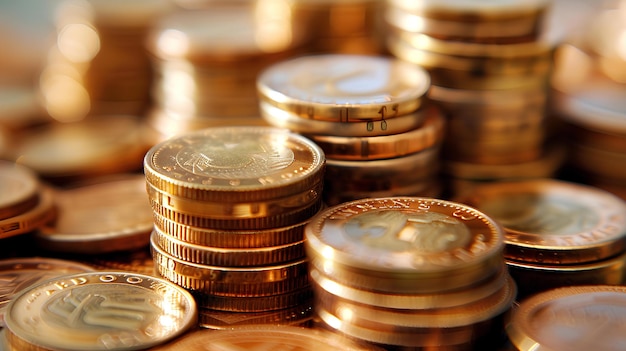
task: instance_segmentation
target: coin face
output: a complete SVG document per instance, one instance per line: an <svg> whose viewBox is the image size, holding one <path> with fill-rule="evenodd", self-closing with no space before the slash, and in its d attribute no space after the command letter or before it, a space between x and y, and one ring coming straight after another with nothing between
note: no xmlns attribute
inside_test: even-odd
<svg viewBox="0 0 626 351"><path fill-rule="evenodd" d="M520 350L530 350L529 345L533 345L533 350L600 350L605 351L616 350L623 350L626 346L626 339L623 329L626 313L626 289L622 286L612 286L598 285L596 286L575 286L556 289L537 294L521 302L518 309L514 313L507 331L511 342Z"/></svg>
<svg viewBox="0 0 626 351"><path fill-rule="evenodd" d="M329 208L312 219L305 229L305 234L308 251L316 257L321 257L343 264L375 271L418 272L440 272L483 262L500 253L503 245L503 232L499 225L486 215L468 206L443 200L414 197L393 197L389 198L367 199L354 201Z"/></svg>
<svg viewBox="0 0 626 351"><path fill-rule="evenodd" d="M310 140L283 129L267 127L216 127L175 137L154 146L146 155L144 165L147 181L154 186L175 196L183 196L194 199L233 202L240 202L248 200L274 198L284 195L288 195L308 189L320 180L325 161L322 150Z"/></svg>
<svg viewBox="0 0 626 351"><path fill-rule="evenodd" d="M163 343L183 333L195 324L197 313L195 302L190 294L176 285L161 279L140 274L121 272L92 272L79 274L67 275L41 283L24 290L14 298L7 308L5 319L7 327L9 341L17 339L43 349L86 350L132 350L143 349Z"/></svg>
<svg viewBox="0 0 626 351"><path fill-rule="evenodd" d="M62 275L92 271L94 269L89 266L70 261L50 258L14 258L0 261L0 281L3 283L0 286L0 327L4 326L3 316L8 304L16 294L30 286L42 281Z"/></svg>
<svg viewBox="0 0 626 351"><path fill-rule="evenodd" d="M304 118L317 119L341 122L350 122L366 120L381 120L414 112L419 108L421 99L426 93L430 84L428 73L420 67L395 59L374 56L329 54L307 56L281 62L272 66L262 73L257 80L257 85L261 98L271 104L288 110Z"/></svg>

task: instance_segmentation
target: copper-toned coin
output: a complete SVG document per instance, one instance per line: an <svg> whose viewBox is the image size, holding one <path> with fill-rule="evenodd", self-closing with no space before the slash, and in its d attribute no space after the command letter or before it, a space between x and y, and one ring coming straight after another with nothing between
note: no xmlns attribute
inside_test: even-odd
<svg viewBox="0 0 626 351"><path fill-rule="evenodd" d="M326 54L306 56L280 62L268 68L258 77L257 85L261 100L266 103L288 112L299 118L342 123L376 121L386 120L413 113L420 108L430 84L430 80L426 70L394 58L379 56L339 54Z"/></svg>
<svg viewBox="0 0 626 351"><path fill-rule="evenodd" d="M440 111L436 108L431 107L428 111L423 125L410 131L384 136L375 136L351 137L327 135L313 135L307 136L323 149L327 159L340 160L372 160L394 158L419 152L435 145L442 141L444 128L446 120Z"/></svg>
<svg viewBox="0 0 626 351"><path fill-rule="evenodd" d="M484 277L499 271L504 263L502 256L504 232L500 225L482 212L463 204L432 198L408 197L390 197L358 200L328 208L316 216L305 228L306 250L311 259L320 261L318 268L329 277L333 279L333 265L338 264L365 275L382 276L391 275L399 281L411 280L415 283L413 293L417 293L426 286L432 290L431 282L437 282L447 289L463 288ZM360 287L361 289L397 292L394 284L387 286L377 285Z"/></svg>
<svg viewBox="0 0 626 351"><path fill-rule="evenodd" d="M133 273L105 271L66 275L45 281L24 290L15 296L7 308L5 317L8 342L16 349L50 350L57 349L82 351L89 350L133 350L144 349L164 343L177 337L194 326L197 320L197 309L193 297L183 289L171 283L159 278Z"/></svg>
<svg viewBox="0 0 626 351"><path fill-rule="evenodd" d="M115 180L97 184L85 185L70 189L58 189L55 194L55 202L58 214L56 220L48 225L41 228L36 237L39 244L49 250L62 252L83 253L103 253L147 247L153 226L152 213L145 190L145 178L141 175L132 175L124 179Z"/></svg>
<svg viewBox="0 0 626 351"><path fill-rule="evenodd" d="M208 330L201 330L188 334L174 342L155 349L154 351L183 351L194 350L201 351L248 350L261 349L307 351L311 350L324 351L346 350L351 351L380 350L380 348L368 344L350 340L341 336L324 330L291 326L275 326L259 325L239 330L224 330L220 331Z"/></svg>
<svg viewBox="0 0 626 351"><path fill-rule="evenodd" d="M0 194L3 194L0 198L0 221L23 213L31 209L38 203L39 187L39 181L36 174L32 170L14 163L6 161L0 161Z"/></svg>
<svg viewBox="0 0 626 351"><path fill-rule="evenodd" d="M147 182L156 188L171 195L201 201L237 203L263 201L305 192L318 183L322 178L325 162L323 151L309 139L283 129L268 127L234 126L210 128L177 136L153 146L145 156L144 167Z"/></svg>
<svg viewBox="0 0 626 351"><path fill-rule="evenodd" d="M193 292L192 293L199 307L214 310L225 311L237 313L260 312L264 312L280 310L301 305L311 299L313 294L312 290L308 286L298 290L264 296L223 296Z"/></svg>
<svg viewBox="0 0 626 351"><path fill-rule="evenodd" d="M589 262L604 259L624 251L626 247L626 202L611 193L590 186L551 179L537 179L522 181L499 182L481 185L457 199L486 213L500 223L506 230L506 248L505 253L508 258L526 262L561 264Z"/></svg>
<svg viewBox="0 0 626 351"><path fill-rule="evenodd" d="M238 312L222 311L199 308L199 326L203 328L223 330L228 329L232 329L254 327L261 325L282 325L301 326L310 322L313 318L313 302L312 299L296 306L275 311L253 312Z"/></svg>
<svg viewBox="0 0 626 351"><path fill-rule="evenodd" d="M4 219L0 220L0 239L20 234L32 232L54 219L56 213L53 199L54 197L52 189L44 187L39 190L39 196L37 204L32 208L20 214Z"/></svg>
<svg viewBox="0 0 626 351"><path fill-rule="evenodd" d="M626 345L626 338L621 327L624 320L626 301L626 288L622 286L612 286L599 285L595 286L572 286L551 290L537 294L522 301L519 306L514 312L506 330L511 342L519 351L578 350L592 350L613 351L622 350Z"/></svg>
<svg viewBox="0 0 626 351"><path fill-rule="evenodd" d="M93 271L93 267L75 262L59 259L39 257L31 258L16 258L0 260L0 281L3 283L0 287L0 326L4 326L3 316L7 305L16 294L30 286L39 282L62 275Z"/></svg>
<svg viewBox="0 0 626 351"><path fill-rule="evenodd" d="M417 2L409 0L391 0L391 4L396 7L403 9L410 13L422 15L429 18L455 20L453 21L475 23L479 22L500 21L505 21L517 18L532 17L540 17L549 5L549 1L543 0L513 0L499 1L495 3L489 0L481 0L477 1L471 0L429 0Z"/></svg>

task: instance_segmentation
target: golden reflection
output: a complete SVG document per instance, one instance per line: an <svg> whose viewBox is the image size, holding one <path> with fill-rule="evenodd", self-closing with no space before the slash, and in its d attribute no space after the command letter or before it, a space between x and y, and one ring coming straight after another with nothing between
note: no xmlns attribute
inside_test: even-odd
<svg viewBox="0 0 626 351"><path fill-rule="evenodd" d="M278 51L290 46L293 40L292 16L292 10L288 1L284 0L264 0L257 1L254 7L254 20L256 25L255 34L256 43L259 49L264 52L273 52Z"/></svg>

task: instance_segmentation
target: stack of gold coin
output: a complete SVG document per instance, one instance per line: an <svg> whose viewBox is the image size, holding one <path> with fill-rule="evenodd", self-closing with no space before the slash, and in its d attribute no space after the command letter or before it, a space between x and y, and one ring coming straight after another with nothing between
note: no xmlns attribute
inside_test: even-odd
<svg viewBox="0 0 626 351"><path fill-rule="evenodd" d="M194 299L188 292L176 285L161 278L128 272L93 271L93 272L67 274L41 281L22 290L16 294L6 308L5 320L6 326L2 331L0 343L4 350L31 350L35 351L54 350L80 351L89 350L144 350L167 342L178 337L195 326L197 311Z"/></svg>
<svg viewBox="0 0 626 351"><path fill-rule="evenodd" d="M309 50L313 52L324 53L365 54L382 54L386 53L383 16L385 2L378 0L296 0L290 2L294 12L303 19L311 39Z"/></svg>
<svg viewBox="0 0 626 351"><path fill-rule="evenodd" d="M325 54L300 57L275 64L264 71L257 79L262 117L270 124L286 128L306 136L318 144L325 152L327 163L324 197L325 202L330 205L346 201L375 196L414 195L438 195L439 148L443 139L444 119L437 108L426 106L425 100L430 81L426 71L414 65L394 58L379 56L338 54Z"/></svg>
<svg viewBox="0 0 626 351"><path fill-rule="evenodd" d="M466 205L432 198L408 197L390 197L357 200L325 209L305 227L306 249L310 259L310 276L315 298L315 311L323 327L387 348L428 349L491 349L503 341L503 319L515 299L516 287L506 270L503 254L503 230L499 224L483 213Z"/></svg>
<svg viewBox="0 0 626 351"><path fill-rule="evenodd" d="M31 233L53 219L55 215L52 191L41 184L36 173L29 168L7 161L0 161L0 239L6 238L20 234Z"/></svg>
<svg viewBox="0 0 626 351"><path fill-rule="evenodd" d="M239 325L235 319L247 323L277 323L288 324L304 322L311 317L311 292L307 274L308 260L304 251L303 230L309 219L321 209L325 160L321 148L303 136L273 127L233 126L211 128L182 134L155 145L146 155L144 164L148 195L154 212L155 224L151 239L151 247L156 269L159 274L193 293L200 308L200 325L209 328L224 328Z"/></svg>
<svg viewBox="0 0 626 351"><path fill-rule="evenodd" d="M589 22L584 25L585 33L568 37L566 42L558 47L555 56L555 68L551 83L553 96L552 111L563 123L563 134L570 136L565 141L568 147L568 174L577 174L573 180L604 188L626 198L626 173L622 166L626 160L626 77L626 54L619 52L622 45L620 36L626 29L623 20L626 9L626 1L618 1L613 3L616 7L603 7L591 16Z"/></svg>
<svg viewBox="0 0 626 351"><path fill-rule="evenodd" d="M622 329L624 318L624 307L626 303L626 287L619 286L593 285L595 286L574 286L555 289L538 294L522 302L513 314L507 329L508 336L517 351L546 350L620 350L626 348L626 339Z"/></svg>
<svg viewBox="0 0 626 351"><path fill-rule="evenodd" d="M49 50L48 58L40 79L39 87L45 108L53 118L63 121L72 121L81 119L90 114L142 114L149 105L149 92L152 81L152 71L147 51L144 44L148 30L156 19L171 9L170 1L164 0L151 1L135 0L90 0L86 1L64 0L58 6L55 21L57 36L55 43Z"/></svg>
<svg viewBox="0 0 626 351"><path fill-rule="evenodd" d="M500 223L505 229L505 257L510 273L518 284L520 298L553 288L571 285L588 285L603 284L620 285L625 282L626 248L626 201L604 190L586 185L551 179L536 180L491 183L479 186L457 199L486 213Z"/></svg>
<svg viewBox="0 0 626 351"><path fill-rule="evenodd" d="M527 1L523 0L506 1L495 3L491 1L423 1L389 0L385 18L388 28L387 44L392 55L428 69L433 83L427 96L447 113L447 127L443 150L445 173L451 177L451 192L455 193L463 181L480 181L479 173L491 173L488 179L497 180L503 179L509 166L513 165L524 170L534 172L538 161L546 163L541 175L549 177L556 167L551 167L554 152L546 145L549 128L546 110L547 104L547 84L552 62L553 46L540 38L543 21L549 2L544 0ZM495 167L496 171L488 170Z"/></svg>
<svg viewBox="0 0 626 351"><path fill-rule="evenodd" d="M267 125L259 116L255 82L257 74L268 65L301 52L305 43L305 33L290 13L290 9L277 6L276 1L238 2L218 3L193 10L182 9L168 14L155 25L149 37L148 46L157 77L152 92L154 104L149 116L150 125L163 137L169 137L175 134L209 127L235 125Z"/></svg>

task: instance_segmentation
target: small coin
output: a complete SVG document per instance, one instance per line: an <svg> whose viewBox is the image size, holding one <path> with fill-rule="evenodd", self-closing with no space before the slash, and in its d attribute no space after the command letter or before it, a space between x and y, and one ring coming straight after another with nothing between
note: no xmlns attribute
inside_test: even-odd
<svg viewBox="0 0 626 351"><path fill-rule="evenodd" d="M0 194L3 194L0 198L0 221L23 213L34 207L38 203L39 187L39 180L34 172L27 168L11 162L5 161L0 161Z"/></svg>
<svg viewBox="0 0 626 351"><path fill-rule="evenodd" d="M510 323L506 330L510 340L520 351L541 350L590 350L615 351L624 349L626 345L626 338L621 327L624 322L626 299L626 288L621 286L591 285L593 286L572 286L555 289L536 294L522 301L512 315Z"/></svg>
<svg viewBox="0 0 626 351"><path fill-rule="evenodd" d="M54 219L56 213L54 203L54 199L53 190L49 188L41 188L39 196L38 203L32 208L23 213L4 219L0 220L0 239L20 234L32 232Z"/></svg>
<svg viewBox="0 0 626 351"><path fill-rule="evenodd" d="M152 212L145 189L145 179L143 175L131 175L125 179L121 179L97 184L92 184L69 189L57 189L55 196L55 202L57 210L57 217L54 222L41 228L36 235L36 239L41 246L53 251L77 253L103 253L147 247L153 226Z"/></svg>
<svg viewBox="0 0 626 351"><path fill-rule="evenodd" d="M131 350L144 349L164 343L180 335L196 324L197 311L194 299L188 292L174 284L158 278L139 274L122 272L92 272L67 275L46 281L30 287L17 294L8 306L5 317L8 342L17 349L57 349L83 351L88 350Z"/></svg>
<svg viewBox="0 0 626 351"><path fill-rule="evenodd" d="M16 294L30 286L45 280L63 275L77 273L93 271L93 267L70 261L52 258L36 257L31 258L16 258L0 260L0 280L2 284L0 287L0 327L4 326L4 313L8 304Z"/></svg>
<svg viewBox="0 0 626 351"><path fill-rule="evenodd" d="M306 56L280 62L268 68L258 76L257 85L261 100L266 103L291 113L298 118L345 123L356 122L379 121L414 113L419 109L430 84L428 73L423 69L394 58L377 56L338 54Z"/></svg>

